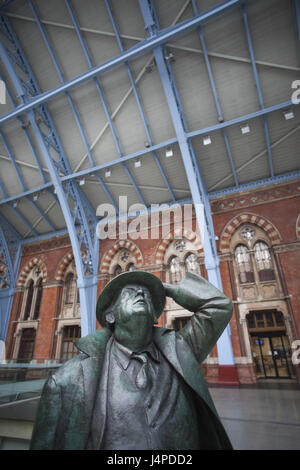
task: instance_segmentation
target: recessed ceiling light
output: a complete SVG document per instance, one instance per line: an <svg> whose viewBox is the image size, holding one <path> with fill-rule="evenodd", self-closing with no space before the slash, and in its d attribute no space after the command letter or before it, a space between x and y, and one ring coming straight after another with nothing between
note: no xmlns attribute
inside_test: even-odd
<svg viewBox="0 0 300 470"><path fill-rule="evenodd" d="M136 160L134 163L135 168L137 168L141 166L141 160Z"/></svg>
<svg viewBox="0 0 300 470"><path fill-rule="evenodd" d="M250 128L248 124L243 126L242 125L241 130L242 134L245 134L250 133Z"/></svg>
<svg viewBox="0 0 300 470"><path fill-rule="evenodd" d="M111 170L106 170L105 173L105 177L107 178L111 176Z"/></svg>
<svg viewBox="0 0 300 470"><path fill-rule="evenodd" d="M203 145L209 145L211 144L211 140L210 136L207 136L203 138Z"/></svg>
<svg viewBox="0 0 300 470"><path fill-rule="evenodd" d="M37 201L39 196L37 195L39 194L35 194L33 197L33 201Z"/></svg>
<svg viewBox="0 0 300 470"><path fill-rule="evenodd" d="M13 206L15 209L18 205L18 201L14 201L13 204Z"/></svg>
<svg viewBox="0 0 300 470"><path fill-rule="evenodd" d="M82 186L85 184L85 179L81 179L79 182L79 185Z"/></svg>
<svg viewBox="0 0 300 470"><path fill-rule="evenodd" d="M172 157L173 155L173 153L172 148L168 147L167 149L166 147L166 154L165 154L167 158Z"/></svg>
<svg viewBox="0 0 300 470"><path fill-rule="evenodd" d="M284 113L284 116L286 120L289 120L294 118L295 116L294 117L294 112L292 111L288 111Z"/></svg>

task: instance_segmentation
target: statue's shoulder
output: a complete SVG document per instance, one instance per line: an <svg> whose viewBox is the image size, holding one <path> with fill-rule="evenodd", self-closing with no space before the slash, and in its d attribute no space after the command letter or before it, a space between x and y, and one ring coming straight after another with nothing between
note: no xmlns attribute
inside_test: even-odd
<svg viewBox="0 0 300 470"><path fill-rule="evenodd" d="M82 372L82 367L85 361L91 357L96 357L100 358L104 353L107 342L111 334L109 331L103 328L77 340L74 343L79 351L79 353L59 367L52 375L52 379L57 385L61 385L73 380L75 378Z"/></svg>

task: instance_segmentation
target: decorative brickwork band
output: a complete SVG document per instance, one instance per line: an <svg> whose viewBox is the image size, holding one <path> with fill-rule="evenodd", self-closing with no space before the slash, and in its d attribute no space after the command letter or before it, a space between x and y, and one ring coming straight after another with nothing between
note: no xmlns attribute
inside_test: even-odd
<svg viewBox="0 0 300 470"><path fill-rule="evenodd" d="M118 240L106 253L103 258L102 262L100 265L100 273L104 273L108 272L112 260L116 253L121 249L126 249L132 253L135 257L136 261L136 267L138 268L142 267L144 263L143 258L141 252L137 246L133 242L129 240Z"/></svg>
<svg viewBox="0 0 300 470"><path fill-rule="evenodd" d="M273 245L281 243L281 237L278 231L272 223L264 217L254 214L249 213L245 213L235 217L229 221L223 230L220 237L220 241L219 248L222 253L229 251L230 243L231 238L236 229L241 225L246 223L256 225L265 231Z"/></svg>
<svg viewBox="0 0 300 470"><path fill-rule="evenodd" d="M47 269L45 264L40 258L36 257L35 256L21 271L17 282L17 286L19 287L24 285L26 281L28 275L34 266L39 266L39 267L41 271L41 276L43 280L43 282L46 282L47 276Z"/></svg>
<svg viewBox="0 0 300 470"><path fill-rule="evenodd" d="M185 238L191 242L194 243L194 247L197 253L199 254L203 252L201 240L195 232L184 230L181 227L170 232L165 239L162 240L159 245L156 252L155 261L156 264L163 264L165 253L168 247L172 242L176 238Z"/></svg>

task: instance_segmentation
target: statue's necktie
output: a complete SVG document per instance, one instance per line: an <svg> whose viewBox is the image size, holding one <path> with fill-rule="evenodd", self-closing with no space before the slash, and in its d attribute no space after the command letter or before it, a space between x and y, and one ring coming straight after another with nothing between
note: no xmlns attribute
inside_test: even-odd
<svg viewBox="0 0 300 470"><path fill-rule="evenodd" d="M140 389L145 389L149 383L150 376L149 371L149 364L148 360L147 353L143 353L139 354L134 354L132 357L142 363L142 365L137 375L135 380L136 386Z"/></svg>

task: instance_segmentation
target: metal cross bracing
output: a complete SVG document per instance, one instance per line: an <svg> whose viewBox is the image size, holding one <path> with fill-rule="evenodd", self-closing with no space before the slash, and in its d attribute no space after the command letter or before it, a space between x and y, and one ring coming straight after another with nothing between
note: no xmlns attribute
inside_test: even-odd
<svg viewBox="0 0 300 470"><path fill-rule="evenodd" d="M195 17L160 31L151 38L145 40L140 42L135 46L127 50L123 53L104 63L99 65L77 77L51 90L38 95L33 99L17 108L6 115L0 118L0 125L8 120L32 109L75 87L76 87L99 75L108 71L134 58L151 50L155 47L165 43L181 35L194 29L199 25L219 16L240 4L240 0L227 0L222 3Z"/></svg>
<svg viewBox="0 0 300 470"><path fill-rule="evenodd" d="M57 73L62 84L64 84L65 80L60 66L53 50L51 46L44 27L41 22L37 11L33 2L30 0L28 2L32 10L35 19L39 29L49 53L55 67ZM88 155L91 166L95 166L95 162L90 149L87 138L85 133L76 107L73 99L69 92L65 92L66 95L74 116L75 120ZM103 189L108 198L118 212L118 207L114 199L99 173L100 172L95 172L95 176L98 181Z"/></svg>
<svg viewBox="0 0 300 470"><path fill-rule="evenodd" d="M254 76L258 97L260 109L264 109L264 104L261 87L255 60L254 52L247 14L246 9L245 0L241 0L241 6L244 25L251 61L252 68ZM266 116L263 116L263 123L266 141L267 149L268 161L270 172L270 176L274 178L274 172L271 147L267 118Z"/></svg>
<svg viewBox="0 0 300 470"><path fill-rule="evenodd" d="M201 26L198 26L198 31L205 62L210 83L214 99L215 105L217 110L219 122L224 122L223 113L220 104L213 75L209 57L208 55L203 32ZM232 173L234 179L235 185L238 189L239 184L235 167L233 160L229 142L227 133L224 127L221 132L222 132L229 161ZM197 6L195 0L192 0L192 5L194 13L196 16L199 14Z"/></svg>
<svg viewBox="0 0 300 470"><path fill-rule="evenodd" d="M120 159L122 159L122 153L118 137L110 115L106 101L98 79L97 77L94 77L97 91L105 112L112 134L115 145ZM92 69L93 65L89 54L79 29L78 24L71 6L70 2L65 2L76 30L82 48L90 69ZM36 10L33 9L38 24L48 48L54 61L62 83L64 83L63 77L59 66L43 29L42 24L38 18ZM134 188L141 202L145 205L145 201L142 194L131 173L126 163L122 161L122 165ZM90 151L81 123L79 121L79 126L87 151L91 163L94 167L95 163ZM69 94L67 96L71 103L72 109L74 109L74 104ZM114 203L115 208L118 211L117 205ZM33 7L32 1L29 0L32 7ZM77 116L77 123L79 119ZM100 178L99 174L97 178Z"/></svg>
<svg viewBox="0 0 300 470"><path fill-rule="evenodd" d="M76 181L72 180L62 183L59 175L71 174L71 170L47 106L43 104L34 110L30 110L27 115L40 150L47 165L68 229L74 255L76 266L80 296L82 323L82 335L87 334L95 329L94 311L96 300L97 278L99 249L99 242L95 233L97 219L94 210L78 187ZM2 44L1 50L1 58L19 97L24 104L33 96L39 95L40 91L27 60L6 16L1 14L1 32L5 35L7 47ZM25 81L17 72L20 68Z"/></svg>
<svg viewBox="0 0 300 470"><path fill-rule="evenodd" d="M15 289L16 280L20 262L22 245L21 244L21 238L17 232L13 229L3 216L0 215L0 341L5 341L8 325Z"/></svg>
<svg viewBox="0 0 300 470"><path fill-rule="evenodd" d="M185 170L191 192L198 225L202 239L205 265L208 273L208 278L212 284L222 290L222 284L219 267L219 261L216 249L214 231L208 197L201 174L198 167L196 158L191 141L186 138L186 122L170 64L165 59L163 46L158 46L153 49L157 67L160 77L178 141ZM219 353L219 364L234 365L234 360L230 337L230 330L228 326L221 336L217 345ZM144 19L145 27L149 32L149 35L153 35L158 27L157 19L154 6L152 0L139 0L140 9ZM202 206L204 206L204 219L202 216Z"/></svg>
<svg viewBox="0 0 300 470"><path fill-rule="evenodd" d="M141 103L137 90L137 88L128 62L125 62L125 65L135 97L141 117L144 127L146 133L147 139L149 146L152 146L153 144L149 128L147 124L146 119ZM121 52L124 53L124 48L122 42L112 11L109 1L105 0L106 9L107 9L114 31ZM156 151L153 151L152 153L165 183L169 191L172 201L175 202L175 197L172 189L165 173L162 166ZM69 3L71 0L64 0Z"/></svg>

